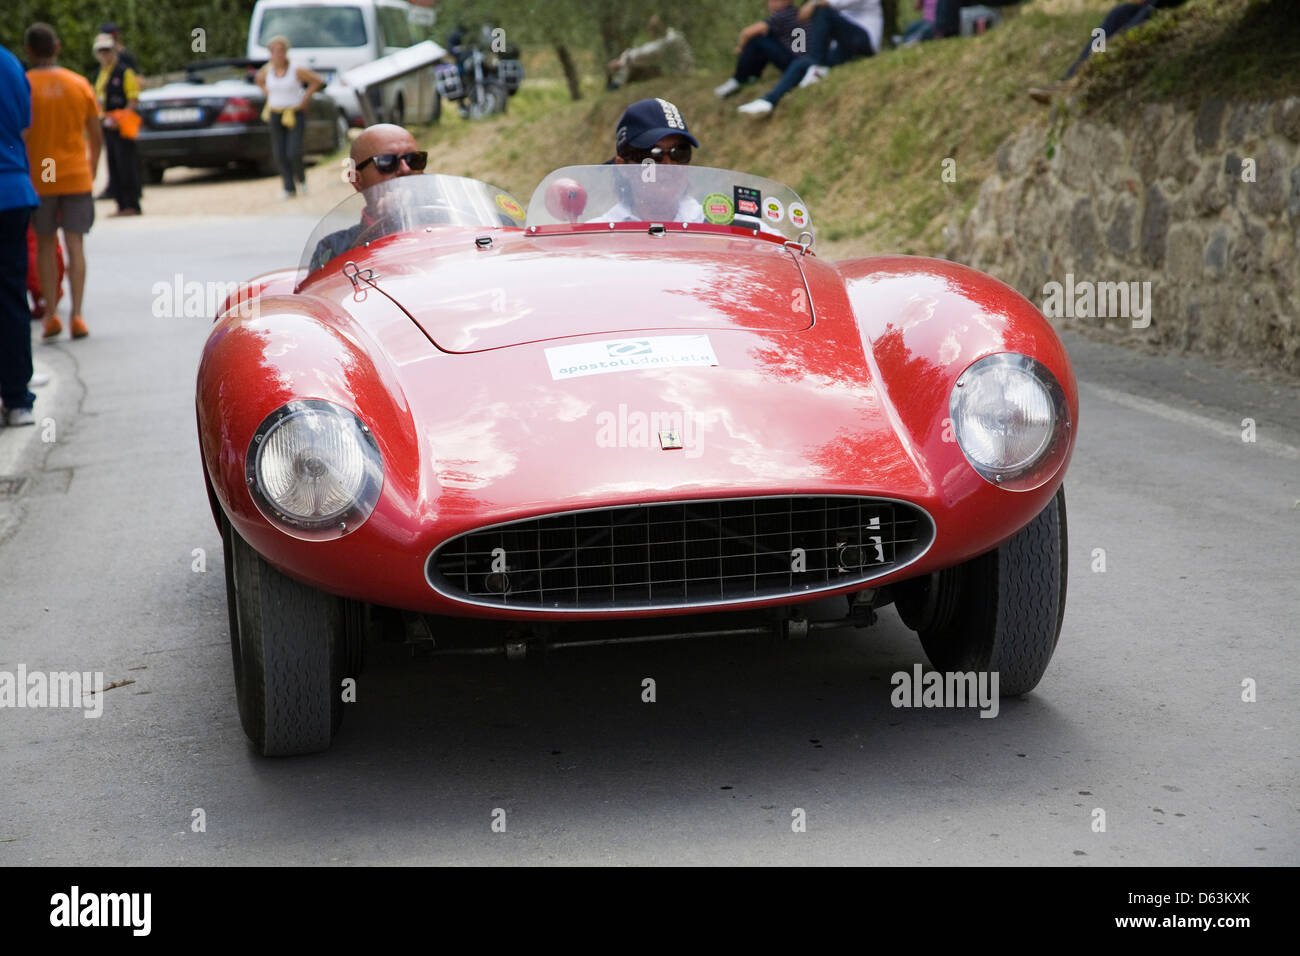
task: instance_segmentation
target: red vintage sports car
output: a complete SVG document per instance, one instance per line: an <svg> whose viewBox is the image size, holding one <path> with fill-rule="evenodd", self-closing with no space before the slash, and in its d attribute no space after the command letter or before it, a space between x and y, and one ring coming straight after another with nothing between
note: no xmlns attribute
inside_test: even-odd
<svg viewBox="0 0 1300 956"><path fill-rule="evenodd" d="M236 688L242 725L264 755L323 750L337 731L365 640L376 631L460 652L609 642L612 628L587 641L582 622L634 619L631 640L695 632L796 634L846 623L865 626L891 601L940 671L997 671L1002 695L1021 695L1038 684L1058 641L1066 589L1066 519L1062 483L1079 419L1075 379L1061 342L1035 306L1004 284L953 262L893 255L829 262L815 255L813 214L789 187L744 173L697 167L608 165L559 169L539 185L527 209L504 191L471 179L437 175L402 177L350 197L325 218L308 241L299 267L258 277L218 315L197 375L197 416L208 496L223 539ZM809 621L803 605L832 594L849 598L843 621ZM485 619L470 643L448 639L447 617Z"/></svg>

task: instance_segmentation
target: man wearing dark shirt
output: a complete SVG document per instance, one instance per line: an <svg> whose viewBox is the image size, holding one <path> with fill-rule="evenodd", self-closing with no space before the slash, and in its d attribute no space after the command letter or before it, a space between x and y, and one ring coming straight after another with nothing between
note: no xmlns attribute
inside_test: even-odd
<svg viewBox="0 0 1300 956"><path fill-rule="evenodd" d="M793 50L795 30L798 24L798 13L792 0L767 0L769 15L766 19L750 25L740 32L737 48L738 57L736 70L732 77L715 89L715 94L720 97L727 97L740 90L745 85L758 79L768 62L783 71L805 49L802 43L798 51Z"/></svg>

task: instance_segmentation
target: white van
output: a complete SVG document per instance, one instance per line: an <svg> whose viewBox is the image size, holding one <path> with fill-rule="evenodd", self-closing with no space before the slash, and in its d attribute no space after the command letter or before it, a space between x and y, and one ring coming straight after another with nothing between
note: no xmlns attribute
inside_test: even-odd
<svg viewBox="0 0 1300 956"><path fill-rule="evenodd" d="M275 35L284 35L290 41L290 58L318 72L328 82L325 91L339 105L342 121L354 126L364 125L356 90L349 87L340 74L433 37L435 10L400 0L256 0L250 24L247 52L249 59L269 59L266 43ZM431 67L371 91L371 102L380 120L398 124L436 122L441 106Z"/></svg>

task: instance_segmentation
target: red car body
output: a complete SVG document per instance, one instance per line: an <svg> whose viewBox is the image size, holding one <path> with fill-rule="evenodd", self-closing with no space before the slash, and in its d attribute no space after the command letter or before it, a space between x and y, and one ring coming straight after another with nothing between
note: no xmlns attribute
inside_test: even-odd
<svg viewBox="0 0 1300 956"><path fill-rule="evenodd" d="M329 594L406 611L463 617L555 620L554 608L485 606L435 589L427 573L431 553L462 533L542 515L652 503L775 496L863 496L911 504L933 521L933 541L908 563L864 581L757 599L671 607L563 609L564 618L622 618L780 605L924 578L991 551L1029 525L1056 497L1073 445L1078 406L1075 380L1061 341L1033 303L989 276L946 260L890 255L830 262L778 234L705 222L648 229L645 223L533 226L443 225L386 235L315 270L271 272L251 282L253 309L233 307L216 319L198 374L197 407L202 457L215 514L283 575ZM383 488L367 521L333 540L305 540L268 520L251 495L246 456L259 426L278 408L301 399L323 399L353 412L373 433L383 462ZM1007 490L977 474L954 439L949 401L958 380L978 359L1003 352L1029 356L1055 376L1069 412L1052 473L1030 490ZM717 365L636 370L554 380L544 350L558 345L705 332L716 353ZM597 445L595 417L622 407L644 410L695 409L700 454L692 457L654 442L617 451ZM367 270L376 277L369 284L348 276Z"/></svg>

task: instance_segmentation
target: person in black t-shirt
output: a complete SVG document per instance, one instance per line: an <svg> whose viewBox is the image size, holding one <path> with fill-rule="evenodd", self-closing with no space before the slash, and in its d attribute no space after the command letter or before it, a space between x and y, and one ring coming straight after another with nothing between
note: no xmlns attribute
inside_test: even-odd
<svg viewBox="0 0 1300 956"><path fill-rule="evenodd" d="M791 0L767 0L768 18L745 27L740 31L737 47L738 60L735 74L714 90L717 96L726 97L736 93L745 85L758 79L766 65L771 63L779 70L784 70L796 56L804 52L803 46L797 53L793 50L795 30L798 24L798 12Z"/></svg>

